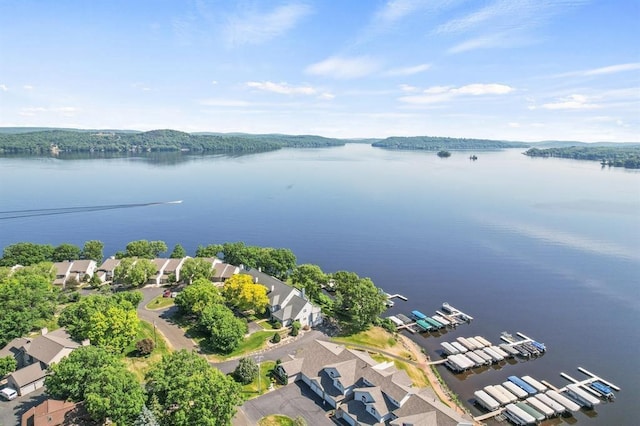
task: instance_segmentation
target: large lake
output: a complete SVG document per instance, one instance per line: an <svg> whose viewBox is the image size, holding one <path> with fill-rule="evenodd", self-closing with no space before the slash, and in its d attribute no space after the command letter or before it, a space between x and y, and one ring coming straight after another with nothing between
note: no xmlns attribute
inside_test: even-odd
<svg viewBox="0 0 640 426"><path fill-rule="evenodd" d="M440 342L478 334L498 343L500 331L521 332L547 344L548 351L542 358L457 377L440 367L441 374L463 401L471 401L473 391L487 384L501 383L510 375L531 375L563 387L567 382L558 374L563 371L581 379L579 365L623 387L616 401L553 423L632 425L638 423L640 394L640 172L614 168L601 168L597 162L527 158L518 150L478 153L478 161L469 161L469 153L456 153L444 160L432 153L387 151L355 143L340 148L285 150L238 157L218 156L165 156L107 159L0 158L0 199L2 212L80 206L102 206L180 200L184 203L6 219L30 213L0 215L0 248L19 241L58 244L66 241L80 245L87 239L104 240L107 256L134 239L165 240L170 247L181 242L191 255L198 245L240 240L252 245L292 248L300 263L317 263L326 271L349 270L370 278L387 292L407 295L409 302L397 301L390 313L406 313L416 309L432 314L444 300L474 316L474 322L440 336L414 337L437 360Z"/></svg>

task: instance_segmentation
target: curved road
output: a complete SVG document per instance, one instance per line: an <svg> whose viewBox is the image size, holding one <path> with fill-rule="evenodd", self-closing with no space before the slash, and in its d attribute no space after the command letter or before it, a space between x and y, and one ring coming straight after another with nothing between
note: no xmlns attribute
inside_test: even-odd
<svg viewBox="0 0 640 426"><path fill-rule="evenodd" d="M156 310L149 310L144 307L155 297L162 294L165 289L160 287L146 287L140 290L143 294L143 300L140 304L137 309L138 316L143 320L155 325L157 330L165 337L167 344L175 350L185 349L189 351L194 350L199 352L199 347L193 340L186 336L184 331L171 322L171 318L177 308L174 306L169 308Z"/></svg>

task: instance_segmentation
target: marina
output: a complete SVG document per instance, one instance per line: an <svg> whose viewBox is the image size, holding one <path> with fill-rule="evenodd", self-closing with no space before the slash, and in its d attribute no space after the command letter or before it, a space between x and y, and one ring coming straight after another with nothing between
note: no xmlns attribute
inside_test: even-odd
<svg viewBox="0 0 640 426"><path fill-rule="evenodd" d="M446 313L436 310L436 314L429 316L418 310L411 311L410 316L399 314L393 315L386 317L395 324L398 331L406 330L413 334L427 332L432 332L449 328L455 328L461 324L468 323L474 318L469 315L453 307L445 302L442 309L448 311ZM390 294L385 292L386 300L386 305L393 308L394 304L391 299L396 298L403 300L407 300L407 298L399 294ZM484 346L477 342L472 349L477 349ZM448 354L457 354L449 349Z"/></svg>
<svg viewBox="0 0 640 426"><path fill-rule="evenodd" d="M546 352L546 346L542 343L540 343L522 333L518 332L515 334L519 337L517 338L506 332L502 332L500 338L506 343L500 346L505 350L508 346L517 351L520 356L527 358L540 356Z"/></svg>

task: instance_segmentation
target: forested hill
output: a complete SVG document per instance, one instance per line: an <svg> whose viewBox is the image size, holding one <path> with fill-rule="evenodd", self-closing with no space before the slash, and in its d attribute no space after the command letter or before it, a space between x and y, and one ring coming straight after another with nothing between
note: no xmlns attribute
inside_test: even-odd
<svg viewBox="0 0 640 426"><path fill-rule="evenodd" d="M22 133L0 133L0 154L34 154L38 155L62 152L107 152L111 153L177 151L202 152L231 152L238 153L274 150L286 147L326 147L343 145L348 141L307 135L296 136L288 135L207 134L192 134L171 130L156 130L145 132L95 131L65 130L45 130Z"/></svg>
<svg viewBox="0 0 640 426"><path fill-rule="evenodd" d="M555 157L587 160L600 161L605 165L629 168L640 169L640 144L618 144L609 146L575 146L556 148L538 149L540 148L532 148L526 151L525 154L532 157Z"/></svg>
<svg viewBox="0 0 640 426"><path fill-rule="evenodd" d="M449 150L487 150L509 148L518 148L529 147L530 144L519 142L512 142L491 140L441 137L420 136L416 137L390 137L372 144L371 146L389 149L412 150L426 150L430 151Z"/></svg>

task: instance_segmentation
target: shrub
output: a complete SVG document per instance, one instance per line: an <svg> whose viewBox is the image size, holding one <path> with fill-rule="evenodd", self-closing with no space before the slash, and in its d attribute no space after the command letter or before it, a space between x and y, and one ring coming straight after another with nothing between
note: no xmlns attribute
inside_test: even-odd
<svg viewBox="0 0 640 426"><path fill-rule="evenodd" d="M299 321L294 321L291 326L291 332L290 334L295 337L296 336L298 335L301 327L301 325Z"/></svg>
<svg viewBox="0 0 640 426"><path fill-rule="evenodd" d="M259 369L256 363L253 358L241 358L238 365L234 371L233 376L236 381L244 385L248 384L255 380L259 373Z"/></svg>
<svg viewBox="0 0 640 426"><path fill-rule="evenodd" d="M140 355L146 356L147 355L151 354L155 347L155 345L154 341L150 338L146 338L141 340L136 343L136 349Z"/></svg>
<svg viewBox="0 0 640 426"><path fill-rule="evenodd" d="M273 329L280 329L282 328L282 324L281 322L276 320L272 325Z"/></svg>
<svg viewBox="0 0 640 426"><path fill-rule="evenodd" d="M281 337L279 333L275 333L271 341L273 342L271 343L279 343L281 341Z"/></svg>

